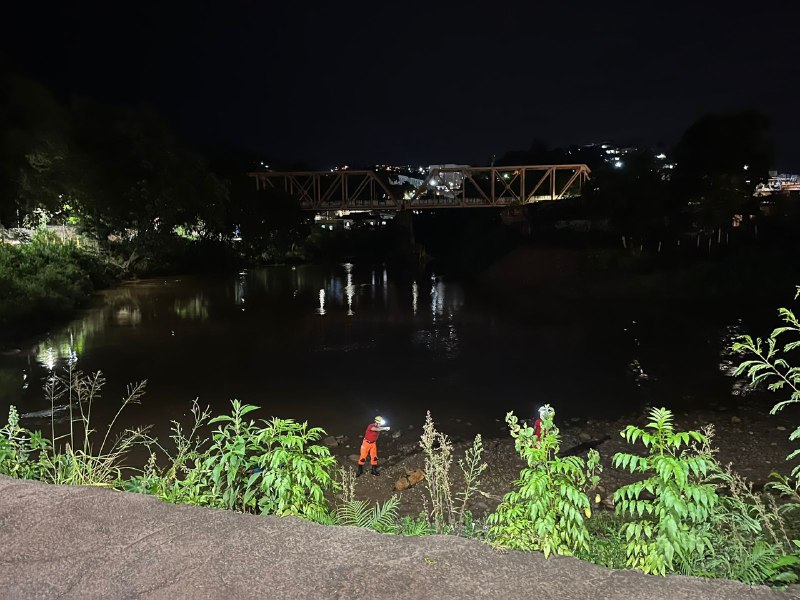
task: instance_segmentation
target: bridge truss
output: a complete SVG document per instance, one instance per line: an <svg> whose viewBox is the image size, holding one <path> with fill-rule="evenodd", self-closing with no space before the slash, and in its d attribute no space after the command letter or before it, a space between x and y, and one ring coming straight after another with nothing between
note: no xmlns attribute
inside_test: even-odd
<svg viewBox="0 0 800 600"><path fill-rule="evenodd" d="M247 175L253 177L259 190L276 189L298 199L303 209L316 211L339 210L382 210L501 207L526 204L539 201L552 201L579 194L581 186L589 177L590 171L586 164L567 164L563 165L535 165L478 167L452 166L432 167L417 186L398 182L402 179L391 171L351 170L286 172L276 171L253 172Z"/></svg>

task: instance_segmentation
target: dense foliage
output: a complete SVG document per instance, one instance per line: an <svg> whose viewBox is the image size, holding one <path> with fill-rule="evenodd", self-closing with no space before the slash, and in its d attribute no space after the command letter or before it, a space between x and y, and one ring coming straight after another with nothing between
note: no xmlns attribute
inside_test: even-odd
<svg viewBox="0 0 800 600"><path fill-rule="evenodd" d="M719 501L714 486L705 481L712 464L706 455L689 447L692 441L702 443L707 441L703 434L695 431L679 432L674 430L672 413L665 409L653 409L645 429L630 425L622 433L628 443L641 442L647 451L647 456L618 452L613 459L613 466L645 476L642 480L622 487L614 493L615 508L618 514L633 518L625 527L628 565L647 573L663 574L673 570L676 557L689 562L712 547L707 525Z"/></svg>
<svg viewBox="0 0 800 600"><path fill-rule="evenodd" d="M268 514L301 516L316 521L327 521L328 509L325 493L334 489L335 483L332 476L335 460L326 446L312 443L321 439L325 433L321 428L308 428L307 424L275 418L260 424L242 418L259 407L241 404L234 399L232 413L214 418L209 423L219 423L212 436L212 443L200 468L208 475L213 495L218 498L224 508Z"/></svg>
<svg viewBox="0 0 800 600"><path fill-rule="evenodd" d="M541 438L537 440L533 427L521 427L513 413L508 413L506 417L517 451L529 466L520 472L520 479L515 482L517 489L507 494L495 513L488 517L490 539L497 545L522 550L540 550L547 556L554 553L568 555L588 548L588 532L585 521L591 514L591 506L586 491L598 483L599 455L595 450L590 450L588 460L575 456L559 457L560 433L553 423L554 410L543 414Z"/></svg>
<svg viewBox="0 0 800 600"><path fill-rule="evenodd" d="M107 286L118 278L119 270L95 252L88 251L71 244L62 244L51 235L41 232L34 236L30 243L19 245L0 244L0 328L35 318L43 321L64 315L87 301L94 290Z"/></svg>

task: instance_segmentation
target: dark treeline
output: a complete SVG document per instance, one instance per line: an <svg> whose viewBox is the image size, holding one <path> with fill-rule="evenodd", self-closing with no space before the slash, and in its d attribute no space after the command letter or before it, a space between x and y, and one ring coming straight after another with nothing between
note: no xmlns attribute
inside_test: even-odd
<svg viewBox="0 0 800 600"><path fill-rule="evenodd" d="M581 194L586 201L585 208L591 215L608 217L618 229L634 234L664 226L665 220L685 228L689 219L698 227L724 226L729 223L735 214L756 214L759 205L752 195L756 185L766 180L775 158L769 119L755 111L744 111L739 113L703 116L687 129L673 148L663 148L665 154L657 154L650 148L633 148L620 158L621 166L615 166L602 145L549 149L545 143L535 140L527 151L509 151L497 161L497 165L532 164L584 163L592 169L592 178Z"/></svg>
<svg viewBox="0 0 800 600"><path fill-rule="evenodd" d="M26 79L10 77L0 82L0 226L35 228L44 224L70 225L118 256L130 267L140 263L142 271L156 271L162 268L186 268L187 253L200 252L195 258L207 266L234 258L229 250L231 240L241 237L248 241L237 248L236 255L244 259L271 260L284 255L308 234L300 208L286 199L257 197L253 183L244 175L256 158L244 151L220 149L202 153L188 143L152 108L141 106L110 106L83 97L63 103L42 85Z"/></svg>
<svg viewBox="0 0 800 600"><path fill-rule="evenodd" d="M551 251L567 251L557 256L575 267L560 270L558 289L581 295L594 293L646 297L672 295L688 298L720 298L728 294L758 295L785 294L798 282L800 199L794 192L761 197L753 195L757 184L765 182L776 160L769 119L755 110L736 113L704 116L688 127L672 148L621 148L613 144L551 148L537 139L527 150L506 152L493 163L499 165L586 163L592 170L591 179L583 186L581 195L556 202L538 202L521 209L456 211L452 214L422 214L415 217L416 240L427 248L428 254L467 274L482 272L513 250L524 246L543 252L503 260L498 271L505 274L502 280L517 285L524 281L536 286L545 264L556 256Z"/></svg>

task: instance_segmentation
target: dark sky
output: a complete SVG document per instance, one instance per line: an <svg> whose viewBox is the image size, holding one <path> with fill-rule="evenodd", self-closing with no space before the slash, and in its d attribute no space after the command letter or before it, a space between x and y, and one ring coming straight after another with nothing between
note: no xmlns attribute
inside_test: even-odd
<svg viewBox="0 0 800 600"><path fill-rule="evenodd" d="M57 3L28 2L5 10L1 49L17 71L44 81L62 95L86 95L106 100L153 103L182 130L200 139L255 149L267 155L307 160L323 168L344 163L485 163L491 154L528 147L535 137L556 145L607 140L640 144L674 143L689 124L703 113L756 108L772 116L780 167L800 172L800 1L742 3L710 1L700 2L554 1L429 3L362 1L272 3L268 1L164 2L160 5L145 2Z"/></svg>

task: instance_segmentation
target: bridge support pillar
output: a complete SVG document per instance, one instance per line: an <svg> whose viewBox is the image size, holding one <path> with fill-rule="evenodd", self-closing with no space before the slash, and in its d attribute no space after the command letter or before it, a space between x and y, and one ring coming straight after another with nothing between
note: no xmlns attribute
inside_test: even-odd
<svg viewBox="0 0 800 600"><path fill-rule="evenodd" d="M413 227L413 215L411 210L404 209L397 212L394 220L396 236L396 246L401 255L412 257L416 249L415 239Z"/></svg>

